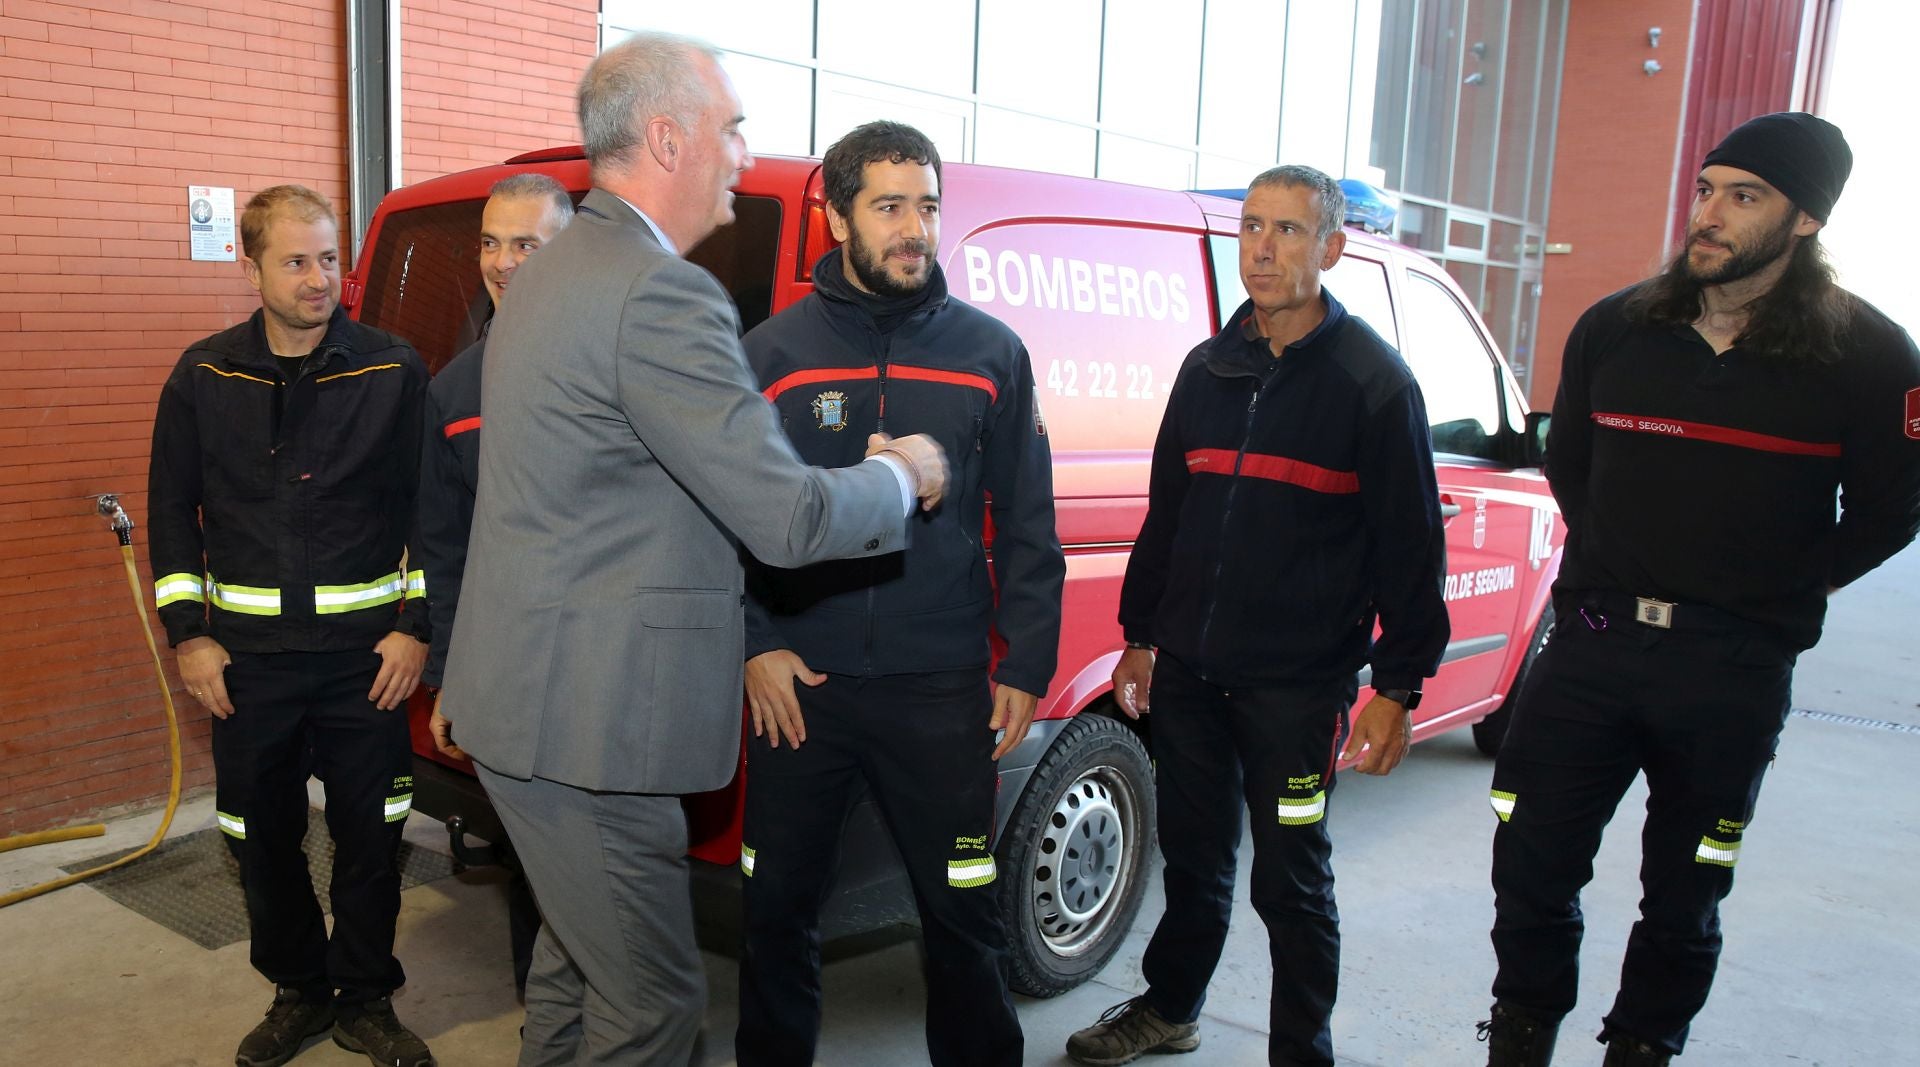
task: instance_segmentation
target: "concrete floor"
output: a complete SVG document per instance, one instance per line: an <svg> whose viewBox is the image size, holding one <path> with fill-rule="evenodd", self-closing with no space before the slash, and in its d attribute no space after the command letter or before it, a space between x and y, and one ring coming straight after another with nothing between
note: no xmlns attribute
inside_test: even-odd
<svg viewBox="0 0 1920 1067"><path fill-rule="evenodd" d="M1920 1014L1911 1009L1920 956L1915 887L1920 866L1920 734L1794 716L1743 851L1738 888L1724 910L1728 942L1714 996L1694 1026L1686 1067L1747 1067L1758 1064L1864 1067L1920 1062ZM1491 766L1461 733L1427 742L1388 780L1343 776L1334 811L1345 955L1334 1037L1343 1065L1403 1067L1484 1063L1472 1026L1485 1015L1493 963L1485 935L1492 908L1485 870L1494 821L1484 801ZM82 885L0 911L0 1064L221 1065L270 1000L269 987L248 968L244 943L209 953ZM449 1067L512 1064L519 1016L508 973L503 897L490 876L472 872L420 886L405 893L398 952L411 977L395 1004ZM1920 626L1920 553L1911 550L1836 599L1825 643L1802 659L1795 706L1864 719L1920 726L1915 634ZM840 947L826 968L827 1018L818 1062L833 1067L887 1067L924 1062L918 948L910 938ZM1560 1065L1598 1065L1602 1050L1589 1040L1610 1001L1619 958L1637 901L1637 828L1642 792L1635 790L1608 835L1585 904L1589 922L1581 1003L1563 1031ZM1172 1065L1263 1064L1269 967L1263 935L1241 884L1233 936L1204 1013L1202 1051ZM1065 1036L1142 987L1138 962L1159 907L1157 887L1119 956L1098 979L1056 1000L1020 1002L1031 1064L1060 1064ZM157 815L119 819L107 837L0 855L0 891L43 881L61 864L146 840ZM701 1065L731 1065L735 961L709 952L710 1005ZM293 1061L303 1067L363 1062L322 1040ZM174 834L211 826L210 798L183 805ZM443 847L437 827L416 818L408 832L418 845Z"/></svg>

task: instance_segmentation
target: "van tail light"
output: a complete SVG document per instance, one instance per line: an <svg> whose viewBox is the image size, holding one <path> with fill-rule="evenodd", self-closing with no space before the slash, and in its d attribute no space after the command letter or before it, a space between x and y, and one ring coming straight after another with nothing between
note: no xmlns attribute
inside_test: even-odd
<svg viewBox="0 0 1920 1067"><path fill-rule="evenodd" d="M835 245L824 201L816 201L809 196L805 206L800 261L798 265L798 281L810 282L813 265Z"/></svg>
<svg viewBox="0 0 1920 1067"><path fill-rule="evenodd" d="M812 268L819 258L836 245L829 221L821 171L816 169L808 183L803 203L799 262L797 266L797 280L810 283Z"/></svg>

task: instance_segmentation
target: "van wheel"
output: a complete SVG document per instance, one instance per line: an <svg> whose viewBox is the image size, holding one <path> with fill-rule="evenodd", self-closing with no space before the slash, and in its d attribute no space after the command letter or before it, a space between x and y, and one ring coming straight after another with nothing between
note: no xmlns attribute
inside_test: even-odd
<svg viewBox="0 0 1920 1067"><path fill-rule="evenodd" d="M1555 618L1554 606L1550 602L1544 609L1532 637L1530 646L1516 674L1513 685L1503 703L1487 717L1471 725L1474 742L1482 753L1493 757L1499 753L1510 726L1521 693L1540 654L1548 643Z"/></svg>
<svg viewBox="0 0 1920 1067"><path fill-rule="evenodd" d="M1146 750L1131 730L1112 718L1089 713L1076 716L1045 753L1018 802L1000 847L1001 907L1008 931L1011 987L1033 997L1051 997L1071 990L1101 970L1120 946L1138 914L1144 896L1155 816L1152 770Z"/></svg>

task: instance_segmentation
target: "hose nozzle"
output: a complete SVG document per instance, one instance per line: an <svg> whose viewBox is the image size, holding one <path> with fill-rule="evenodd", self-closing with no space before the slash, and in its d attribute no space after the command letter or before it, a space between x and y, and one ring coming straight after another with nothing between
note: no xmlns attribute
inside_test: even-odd
<svg viewBox="0 0 1920 1067"><path fill-rule="evenodd" d="M116 494L101 494L95 499L98 513L110 520L110 527L117 536L121 546L131 546L131 535L135 524L123 509Z"/></svg>

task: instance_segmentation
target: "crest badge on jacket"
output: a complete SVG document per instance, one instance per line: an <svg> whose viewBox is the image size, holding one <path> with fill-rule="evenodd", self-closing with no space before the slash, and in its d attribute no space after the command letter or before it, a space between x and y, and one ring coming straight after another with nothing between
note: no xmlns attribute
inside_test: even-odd
<svg viewBox="0 0 1920 1067"><path fill-rule="evenodd" d="M818 428L836 432L844 430L848 425L847 396L841 391L827 391L818 395L813 401L811 407L817 421Z"/></svg>

